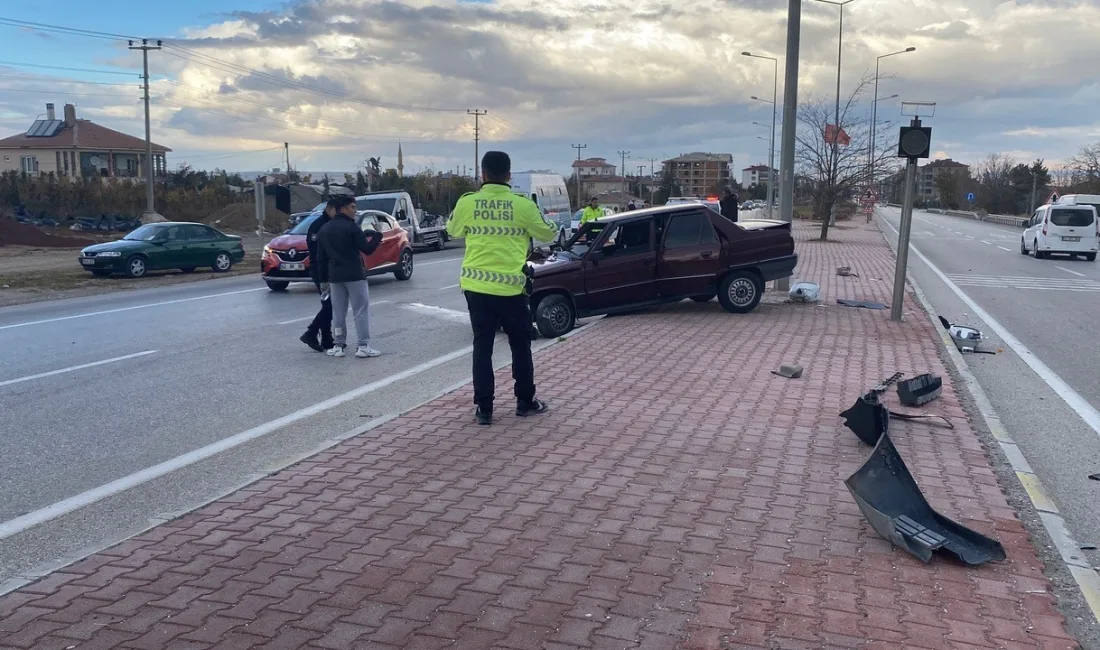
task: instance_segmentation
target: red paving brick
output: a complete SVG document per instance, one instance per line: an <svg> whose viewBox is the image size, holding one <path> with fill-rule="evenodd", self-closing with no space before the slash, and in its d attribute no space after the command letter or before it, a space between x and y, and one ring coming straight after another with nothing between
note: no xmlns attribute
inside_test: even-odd
<svg viewBox="0 0 1100 650"><path fill-rule="evenodd" d="M648 314L609 319L538 355L540 394L555 407L545 418L510 418L488 429L473 424L468 387L0 599L0 648L570 648L1074 648L1052 598L1024 593L1049 587L1027 533L1007 502L940 358L939 337L910 297L905 324L890 323L887 312L837 307L837 297L890 301L893 258L878 231L858 223L835 228L830 243L808 241L817 231L799 224L799 278L822 284L820 305L792 305L772 295L750 316L729 316L716 304L683 303ZM944 375L943 396L927 409L951 417L954 430L895 421L892 438L934 506L946 515L1003 541L1009 560L971 570L940 559L927 566L876 537L841 483L869 454L837 417L862 391L896 371ZM769 372L785 361L805 366L803 378L787 381ZM860 277L836 277L837 266L851 266Z"/></svg>

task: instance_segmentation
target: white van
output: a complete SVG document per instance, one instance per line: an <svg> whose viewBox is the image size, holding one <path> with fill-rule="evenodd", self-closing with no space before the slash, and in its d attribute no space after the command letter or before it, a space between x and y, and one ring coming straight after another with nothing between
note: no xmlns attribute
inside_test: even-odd
<svg viewBox="0 0 1100 650"><path fill-rule="evenodd" d="M1095 261L1100 243L1100 234L1097 223L1097 209L1090 204L1068 204L1056 203L1042 206L1036 210L1021 238L1021 254L1033 253L1037 259L1048 257L1052 254L1080 255L1089 261Z"/></svg>
<svg viewBox="0 0 1100 650"><path fill-rule="evenodd" d="M559 233L564 232L567 237L570 228L572 212L567 189L563 177L556 174L529 172L521 172L512 175L511 186L514 193L527 197L537 204L546 220L558 225Z"/></svg>

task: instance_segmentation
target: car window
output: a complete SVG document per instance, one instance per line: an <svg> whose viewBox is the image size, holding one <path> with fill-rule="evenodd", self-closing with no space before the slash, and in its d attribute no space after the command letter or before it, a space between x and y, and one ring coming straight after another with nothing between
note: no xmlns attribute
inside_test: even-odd
<svg viewBox="0 0 1100 650"><path fill-rule="evenodd" d="M646 252L652 250L651 237L651 219L642 221L620 224L610 237L616 240L612 243L610 238L608 243L615 244L617 252L626 254Z"/></svg>
<svg viewBox="0 0 1100 650"><path fill-rule="evenodd" d="M210 241L214 239L213 233L205 227L200 225L189 225L181 227L190 241Z"/></svg>
<svg viewBox="0 0 1100 650"><path fill-rule="evenodd" d="M674 249L695 246L699 245L702 226L709 221L703 214L696 212L674 215L668 225L665 241L665 249Z"/></svg>
<svg viewBox="0 0 1100 650"><path fill-rule="evenodd" d="M1086 227L1092 224L1094 219L1090 210L1081 209L1051 208L1050 223L1055 226L1068 227Z"/></svg>
<svg viewBox="0 0 1100 650"><path fill-rule="evenodd" d="M380 233L384 233L389 231L393 229L393 225L388 219L378 215L375 215L376 222L375 227Z"/></svg>
<svg viewBox="0 0 1100 650"><path fill-rule="evenodd" d="M167 241L184 241L186 237L182 226L171 226L164 228L160 234L160 237Z"/></svg>
<svg viewBox="0 0 1100 650"><path fill-rule="evenodd" d="M360 226L361 230L365 231L372 230L378 230L377 223L377 219L376 215L370 214L366 214L361 217Z"/></svg>
<svg viewBox="0 0 1100 650"><path fill-rule="evenodd" d="M716 244L719 240L712 223L709 219L704 219L704 222L701 227L700 240L700 244Z"/></svg>

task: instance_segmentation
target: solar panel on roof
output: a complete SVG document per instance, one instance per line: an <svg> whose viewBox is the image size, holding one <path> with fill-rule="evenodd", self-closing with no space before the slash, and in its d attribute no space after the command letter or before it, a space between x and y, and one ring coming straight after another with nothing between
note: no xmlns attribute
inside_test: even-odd
<svg viewBox="0 0 1100 650"><path fill-rule="evenodd" d="M41 137L51 137L55 135L63 124L63 121L59 120L53 120L48 123Z"/></svg>
<svg viewBox="0 0 1100 650"><path fill-rule="evenodd" d="M61 120L36 120L24 135L30 137L53 137L65 123Z"/></svg>
<svg viewBox="0 0 1100 650"><path fill-rule="evenodd" d="M33 137L35 132L42 124L44 120L35 120L29 129L24 133L29 137Z"/></svg>

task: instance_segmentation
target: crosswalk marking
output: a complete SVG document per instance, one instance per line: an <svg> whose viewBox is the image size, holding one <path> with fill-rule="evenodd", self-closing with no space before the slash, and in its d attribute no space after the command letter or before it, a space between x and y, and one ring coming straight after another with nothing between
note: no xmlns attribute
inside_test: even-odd
<svg viewBox="0 0 1100 650"><path fill-rule="evenodd" d="M1062 278L1030 277L996 276L973 274L948 275L954 283L960 286L1034 290L1083 292L1100 292L1100 282L1089 280Z"/></svg>

